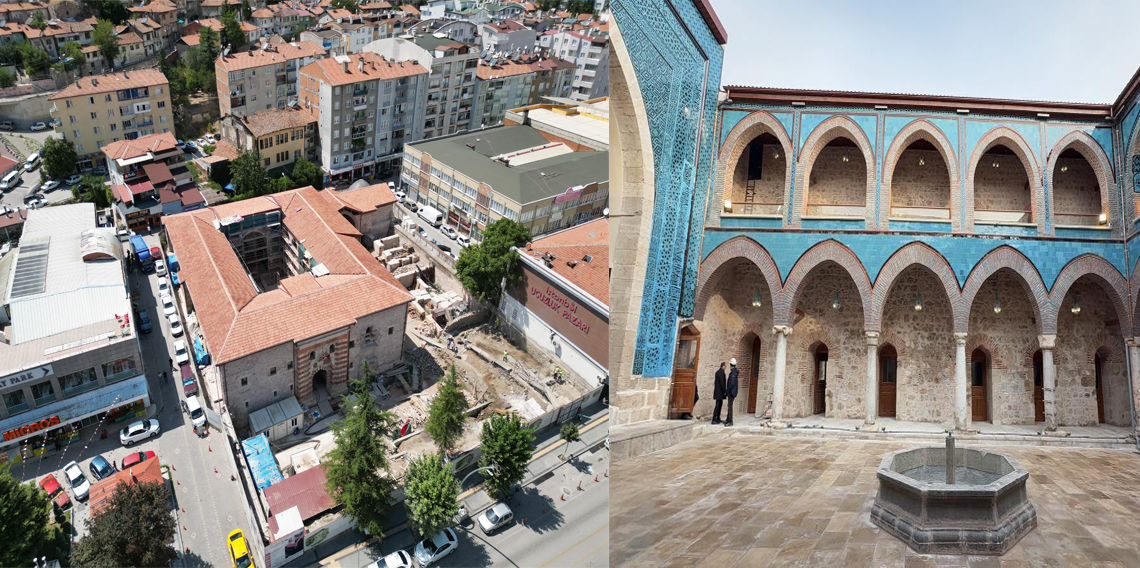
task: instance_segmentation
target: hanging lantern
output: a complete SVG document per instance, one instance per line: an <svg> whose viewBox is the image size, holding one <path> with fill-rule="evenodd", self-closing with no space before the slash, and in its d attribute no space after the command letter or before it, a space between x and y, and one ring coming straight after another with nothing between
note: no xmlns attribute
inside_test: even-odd
<svg viewBox="0 0 1140 568"><path fill-rule="evenodd" d="M920 167L924 166L925 163L923 158L920 158L918 162L918 164Z"/></svg>
<svg viewBox="0 0 1140 568"><path fill-rule="evenodd" d="M995 314L1000 314L1002 310L1001 302L999 297L995 294L993 309Z"/></svg>
<svg viewBox="0 0 1140 568"><path fill-rule="evenodd" d="M923 307L923 301L922 296L919 291L916 295L914 310L917 311L922 311Z"/></svg>
<svg viewBox="0 0 1140 568"><path fill-rule="evenodd" d="M1075 315L1079 314L1081 310L1079 300L1079 296L1074 295L1071 305L1071 313Z"/></svg>
<svg viewBox="0 0 1140 568"><path fill-rule="evenodd" d="M752 301L752 305L754 308L758 308L762 306L762 299L760 291L756 290L754 293Z"/></svg>
<svg viewBox="0 0 1140 568"><path fill-rule="evenodd" d="M837 291L834 295L832 302L832 307L837 310L841 309L841 302L840 293Z"/></svg>

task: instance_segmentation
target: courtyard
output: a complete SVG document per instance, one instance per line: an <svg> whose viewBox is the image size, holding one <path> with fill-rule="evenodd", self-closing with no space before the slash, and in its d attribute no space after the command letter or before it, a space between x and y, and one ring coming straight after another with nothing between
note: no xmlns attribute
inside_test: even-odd
<svg viewBox="0 0 1140 568"><path fill-rule="evenodd" d="M624 566L1051 566L1140 566L1140 543L1133 537L1140 518L1140 458L1134 451L1023 446L965 445L1012 454L1029 471L1028 493L1038 515L1038 527L1002 557L919 555L870 522L870 511L878 486L876 470L885 452L934 444L915 441L862 441L832 438L795 438L716 433L660 451L614 463L611 475L623 490L611 493L612 563Z"/></svg>

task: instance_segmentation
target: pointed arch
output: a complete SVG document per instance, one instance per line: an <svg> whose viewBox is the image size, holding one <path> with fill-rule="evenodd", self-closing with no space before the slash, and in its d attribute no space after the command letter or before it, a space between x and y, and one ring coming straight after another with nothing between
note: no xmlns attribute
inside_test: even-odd
<svg viewBox="0 0 1140 568"><path fill-rule="evenodd" d="M754 264L762 274L769 291L771 305L775 307L782 292L781 277L773 259L764 247L749 237L739 236L726 241L711 252L701 264L696 291L696 299L694 309L694 319L703 319L706 306L716 288L719 277L718 270L735 260L746 259Z"/></svg>
<svg viewBox="0 0 1140 568"><path fill-rule="evenodd" d="M1121 330L1131 329L1131 313L1128 309L1128 282L1120 272L1108 261L1094 254L1083 254L1067 263L1055 280L1049 295L1048 307L1043 318L1043 333L1052 334L1057 332L1058 314L1065 298L1072 285L1080 278L1087 276L1098 284L1110 299L1116 311Z"/></svg>
<svg viewBox="0 0 1140 568"><path fill-rule="evenodd" d="M942 156L949 172L949 194L950 217L953 231L960 231L962 227L962 219L960 213L960 201L961 197L958 162L954 149L949 139L941 129L925 119L916 119L906 125L895 137L885 156L884 166L882 172L882 189L879 207L879 228L888 228L891 208L894 171L902 155L914 141L924 140L932 144Z"/></svg>
<svg viewBox="0 0 1140 568"><path fill-rule="evenodd" d="M987 253L974 267L968 277L962 291L962 301L964 308L959 311L955 319L955 332L967 332L970 315L975 298L982 285L998 270L1005 268L1014 272L1025 290L1036 317L1039 333L1045 333L1043 316L1048 310L1049 296L1042 278L1034 265L1022 252L1007 245L1003 245Z"/></svg>
<svg viewBox="0 0 1140 568"><path fill-rule="evenodd" d="M912 265L919 265L925 267L941 282L951 309L953 321L959 321L962 309L961 294L957 279L948 261L942 255L923 242L912 242L899 248L887 261L879 271L874 283L871 304L871 312L867 330L881 330L883 312L892 287L900 274ZM964 317L968 319L968 308Z"/></svg>
<svg viewBox="0 0 1140 568"><path fill-rule="evenodd" d="M965 183L966 218L963 227L966 232L973 232L975 220L974 208L975 204L975 179L978 166L985 153L995 145L1003 145L1010 149L1020 160L1024 167L1030 185L1032 214L1039 233L1045 233L1044 200L1040 167L1033 151L1020 134L1007 126L996 126L981 137L971 153L966 172Z"/></svg>
<svg viewBox="0 0 1140 568"><path fill-rule="evenodd" d="M807 204L807 195L811 170L822 149L837 138L844 137L854 142L861 152L865 162L867 179L866 188L864 218L869 218L873 212L872 206L875 195L876 163L874 157L873 145L861 127L850 118L843 115L835 115L823 121L808 135L798 158L795 177L795 189L791 222L792 226L799 226ZM873 218L867 222L873 223Z"/></svg>
<svg viewBox="0 0 1140 568"><path fill-rule="evenodd" d="M1122 234L1122 225L1118 201L1109 197L1115 194L1115 180L1110 161L1103 149L1088 133L1080 130L1074 130L1063 136L1051 150L1047 162L1045 172L1046 187L1055 195L1053 179L1057 161L1064 151L1071 148L1080 154L1092 168L1096 176L1100 192L1101 210L1107 213L1109 225L1111 226L1113 234ZM1055 218L1055 206L1050 209L1050 216ZM1052 227L1056 225L1055 221L1051 220ZM1055 199L1050 200L1055 203Z"/></svg>
<svg viewBox="0 0 1140 568"><path fill-rule="evenodd" d="M710 225L719 227L723 206L724 196L731 193L730 189L733 179L732 175L736 168L740 158L750 142L765 133L770 134L778 140L785 157L783 200L785 206L789 200L793 179L792 171L793 159L793 148L790 136L776 117L765 111L755 111L745 117L733 127L721 147L717 160L718 166L713 187L714 193L709 218Z"/></svg>
<svg viewBox="0 0 1140 568"><path fill-rule="evenodd" d="M799 258L789 274L784 286L784 290L773 314L775 325L791 325L796 304L797 304L804 280L816 267L825 262L834 262L844 269L851 278L859 293L864 320L865 328L869 323L868 317L871 312L872 287L866 270L854 252L850 249L837 241L830 239L814 245ZM867 330L874 330L868 326Z"/></svg>

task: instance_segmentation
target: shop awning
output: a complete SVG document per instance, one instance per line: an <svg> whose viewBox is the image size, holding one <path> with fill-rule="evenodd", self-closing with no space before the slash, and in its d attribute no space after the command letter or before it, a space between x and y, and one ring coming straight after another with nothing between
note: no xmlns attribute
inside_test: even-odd
<svg viewBox="0 0 1140 568"><path fill-rule="evenodd" d="M46 429L51 430L139 400L144 400L146 405L150 402L145 374L134 377L111 385L37 408L31 411L19 414L0 421L0 432L8 432L32 424L58 417L58 424ZM3 444L7 444L40 434L46 430L40 430L4 440Z"/></svg>

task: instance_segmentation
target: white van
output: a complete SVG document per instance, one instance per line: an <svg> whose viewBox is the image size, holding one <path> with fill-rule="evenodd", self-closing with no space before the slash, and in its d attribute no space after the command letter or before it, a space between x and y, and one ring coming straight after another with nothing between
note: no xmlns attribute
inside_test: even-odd
<svg viewBox="0 0 1140 568"><path fill-rule="evenodd" d="M24 166L24 170L29 172L33 170L40 165L41 158L38 153L33 153L28 157Z"/></svg>
<svg viewBox="0 0 1140 568"><path fill-rule="evenodd" d="M16 169L5 176L1 182L0 180L0 191L8 191L19 185L22 179L22 173L20 169Z"/></svg>
<svg viewBox="0 0 1140 568"><path fill-rule="evenodd" d="M436 209L430 206L423 206L417 212L419 216L432 226L439 228L443 220L443 213Z"/></svg>
<svg viewBox="0 0 1140 568"><path fill-rule="evenodd" d="M203 410L196 395L191 395L185 399L185 409L188 413L194 427L195 428L203 426L206 421L205 415Z"/></svg>

